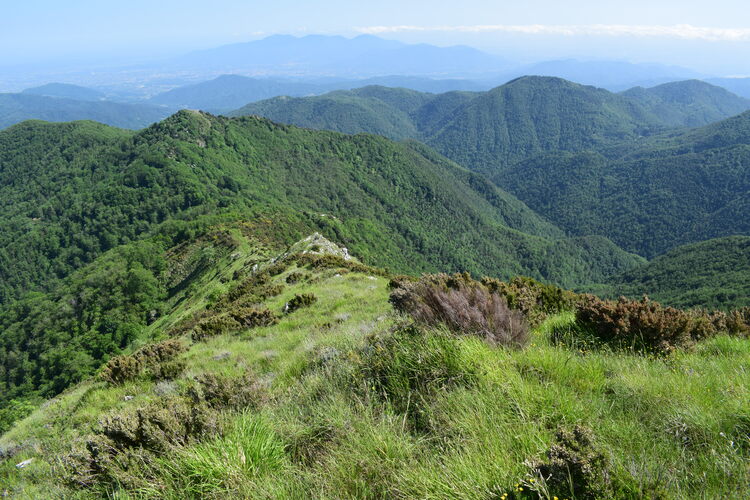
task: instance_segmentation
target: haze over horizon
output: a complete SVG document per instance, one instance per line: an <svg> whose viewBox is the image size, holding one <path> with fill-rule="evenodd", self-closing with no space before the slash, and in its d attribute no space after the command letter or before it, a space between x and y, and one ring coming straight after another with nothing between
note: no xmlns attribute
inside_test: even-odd
<svg viewBox="0 0 750 500"><path fill-rule="evenodd" d="M353 37L364 33L409 43L427 43L440 46L467 45L521 64L553 59L612 60L657 63L681 66L712 76L750 76L750 63L744 55L750 53L750 25L741 2L731 0L710 3L666 1L657 3L637 0L618 6L589 0L564 3L540 0L515 5L473 0L464 2L459 12L451 2L414 1L404 5L388 0L372 5L352 5L339 0L327 0L313 5L297 0L281 0L272 6L237 0L216 0L208 10L203 2L166 0L158 3L135 0L127 3L107 4L85 0L62 4L48 0L36 0L6 8L0 32L0 67L114 66L151 61L227 44L257 40L273 34L320 34Z"/></svg>

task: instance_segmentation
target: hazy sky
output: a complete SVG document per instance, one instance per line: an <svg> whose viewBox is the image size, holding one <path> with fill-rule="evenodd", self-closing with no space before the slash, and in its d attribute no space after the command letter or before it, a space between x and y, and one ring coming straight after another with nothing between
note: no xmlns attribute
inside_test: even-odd
<svg viewBox="0 0 750 500"><path fill-rule="evenodd" d="M562 57L610 57L642 61L651 60L706 68L719 65L730 65L733 59L750 56L750 18L746 2L738 0L630 0L624 1L496 0L492 1L386 0L367 2L336 0L313 1L291 0L256 1L228 0L23 0L0 0L3 4L0 20L0 65L94 56L120 58L124 56L153 57L234 42L245 41L276 33L298 34L315 33L353 35L367 33L412 42L421 41L438 44L467 44L522 60Z"/></svg>

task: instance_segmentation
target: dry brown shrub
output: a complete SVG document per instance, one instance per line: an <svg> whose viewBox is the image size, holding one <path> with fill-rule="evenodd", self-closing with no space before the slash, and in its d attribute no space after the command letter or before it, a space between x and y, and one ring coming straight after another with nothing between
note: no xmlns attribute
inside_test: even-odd
<svg viewBox="0 0 750 500"><path fill-rule="evenodd" d="M518 347L526 344L529 339L529 328L521 312L512 310L500 294L491 292L484 286L465 275L457 275L450 277L442 275L424 277L418 282L411 283L405 282L391 292L391 302L397 310L407 313L417 321L430 325L444 324L453 332L480 336L495 344Z"/></svg>

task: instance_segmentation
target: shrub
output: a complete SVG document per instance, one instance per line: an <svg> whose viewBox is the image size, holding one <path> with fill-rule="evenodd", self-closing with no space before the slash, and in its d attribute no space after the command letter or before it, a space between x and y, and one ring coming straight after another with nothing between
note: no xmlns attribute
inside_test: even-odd
<svg viewBox="0 0 750 500"><path fill-rule="evenodd" d="M211 337L234 331L238 331L243 327L232 317L225 315L214 315L200 320L193 330L191 336L194 341L203 341Z"/></svg>
<svg viewBox="0 0 750 500"><path fill-rule="evenodd" d="M678 348L689 348L697 341L715 335L726 328L726 316L720 313L707 313L703 311L686 311L663 306L644 297L640 302L621 298L617 301L605 301L589 295L578 307L576 313L576 320L578 324L602 341L620 348L627 348L633 350L666 354Z"/></svg>
<svg viewBox="0 0 750 500"><path fill-rule="evenodd" d="M236 378L206 373L196 378L195 383L188 388L187 395L196 405L204 404L211 408L218 409L242 409L248 407L255 407L263 399L263 392L260 385L248 375Z"/></svg>
<svg viewBox="0 0 750 500"><path fill-rule="evenodd" d="M305 307L309 307L317 301L317 297L313 294L295 294L295 296L287 303L285 308L285 312L291 313L301 308Z"/></svg>
<svg viewBox="0 0 750 500"><path fill-rule="evenodd" d="M308 253L306 254L299 254L293 257L300 266L318 270L325 269L346 269L352 272L382 276L388 276L388 272L384 270L372 267L352 260L348 260L341 256L331 254L317 255Z"/></svg>
<svg viewBox="0 0 750 500"><path fill-rule="evenodd" d="M495 279L484 277L481 282L491 291L497 293L504 297L511 308L521 311L532 325L538 325L548 316L574 310L581 296L553 285L544 284L531 278L523 277L517 277L506 283Z"/></svg>
<svg viewBox="0 0 750 500"><path fill-rule="evenodd" d="M180 340L170 339L159 343L146 345L131 355L114 356L102 369L101 377L110 384L119 385L138 376L146 369L153 370L157 379L162 370L159 365L171 360L188 349ZM170 373L174 373L177 366L173 366Z"/></svg>
<svg viewBox="0 0 750 500"><path fill-rule="evenodd" d="M428 276L417 282L403 284L392 291L390 300L396 309L409 314L417 321L429 325L445 324L450 330L457 333L478 335L493 343L508 346L524 346L529 340L529 329L521 312L511 310L503 297L488 290L484 285L472 280L467 274L449 277L444 275Z"/></svg>
<svg viewBox="0 0 750 500"><path fill-rule="evenodd" d="M129 409L108 414L100 421L98 430L87 439L83 447L64 457L62 461L67 473L67 480L77 486L89 487L98 483L115 484L129 488L134 488L148 484L156 459L175 447L189 445L219 433L221 429L219 413L205 405L196 405L187 398L176 396L157 401L136 409Z"/></svg>
<svg viewBox="0 0 750 500"><path fill-rule="evenodd" d="M294 284L300 282L304 277L305 276L301 273L296 271L291 273L286 277L286 283L290 284Z"/></svg>
<svg viewBox="0 0 750 500"><path fill-rule="evenodd" d="M571 430L559 430L556 435L556 443L551 446L547 453L547 462L534 464L536 474L546 482L548 497L586 499L613 498L613 492L609 475L609 463L606 457L595 448L591 430L581 426L576 426Z"/></svg>
<svg viewBox="0 0 750 500"><path fill-rule="evenodd" d="M230 313L231 317L241 325L244 327L250 328L262 326L270 326L277 323L279 320L277 316L271 311L267 309L245 308L241 308Z"/></svg>

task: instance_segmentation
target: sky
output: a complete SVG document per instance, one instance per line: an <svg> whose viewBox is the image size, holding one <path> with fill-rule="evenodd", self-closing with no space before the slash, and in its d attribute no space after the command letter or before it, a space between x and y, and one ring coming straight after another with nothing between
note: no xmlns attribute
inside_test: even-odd
<svg viewBox="0 0 750 500"><path fill-rule="evenodd" d="M440 45L465 44L525 62L562 57L627 59L636 62L667 62L709 71L732 72L734 63L750 55L750 19L745 2L738 0L681 0L575 1L545 0L505 1L380 0L376 2L288 0L261 1L223 0L23 0L0 0L0 66L96 59L121 61L155 58L223 44L252 40L273 34L338 34L348 36L367 33L408 42L424 42ZM737 72L750 71L737 62Z"/></svg>

